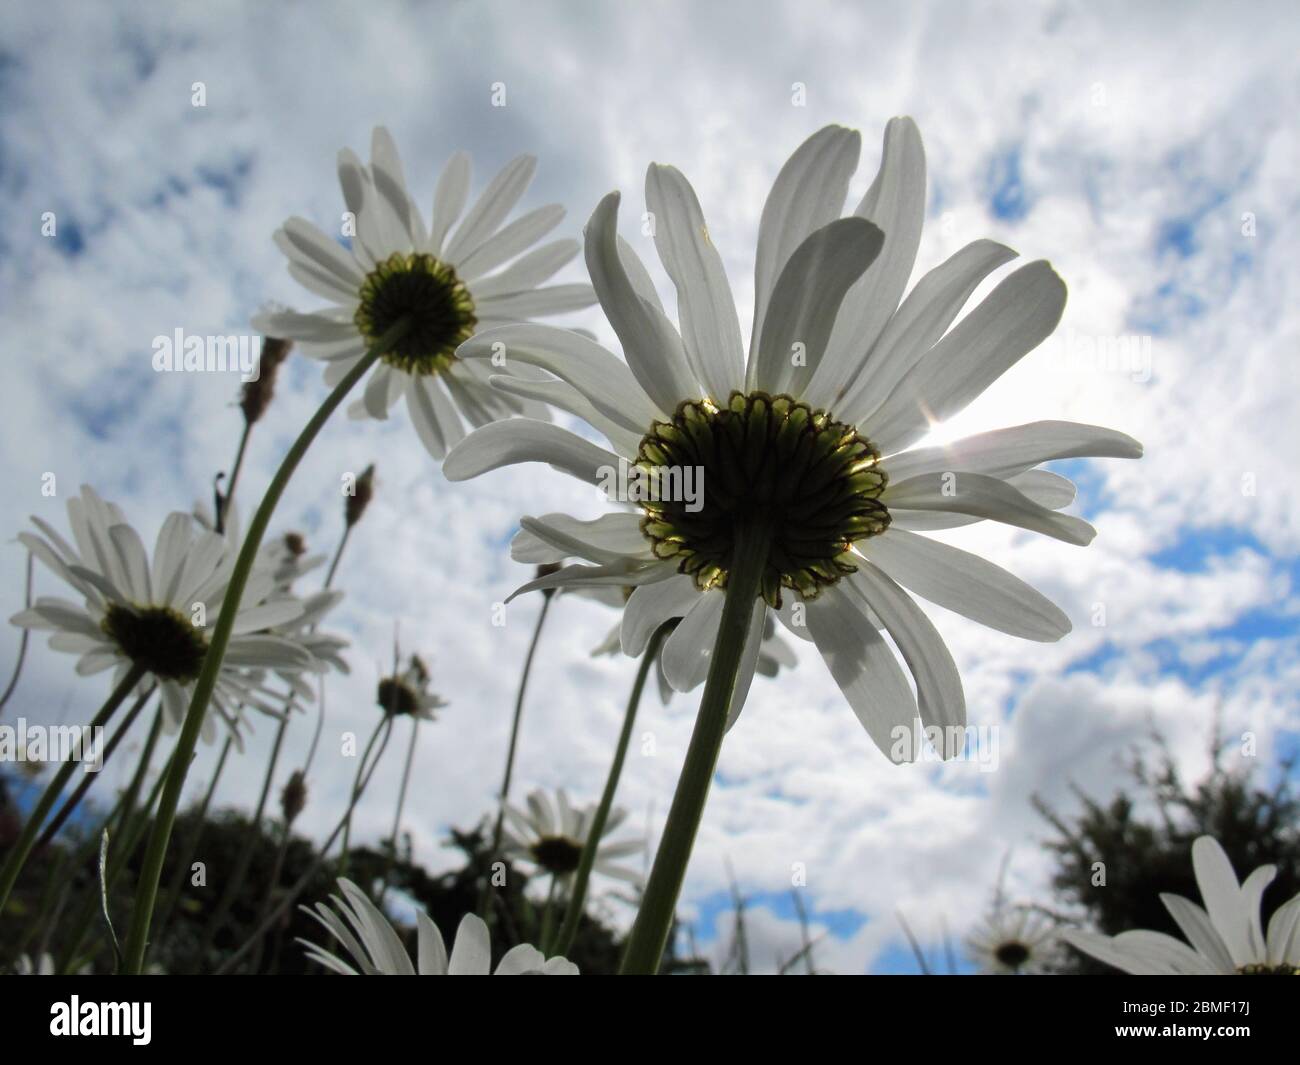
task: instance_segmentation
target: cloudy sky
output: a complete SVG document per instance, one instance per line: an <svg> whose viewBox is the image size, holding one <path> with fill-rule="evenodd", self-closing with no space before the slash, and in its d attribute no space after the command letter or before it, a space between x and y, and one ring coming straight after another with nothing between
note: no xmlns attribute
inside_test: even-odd
<svg viewBox="0 0 1300 1065"><path fill-rule="evenodd" d="M393 130L416 198L428 204L439 167L457 148L472 152L477 183L521 151L541 159L525 208L560 201L574 237L604 192L623 190L625 219L642 210L645 165L675 163L695 184L745 317L752 304L753 245L765 194L782 162L807 135L831 121L861 129L865 148L849 203L871 183L888 117L914 115L928 152L929 216L914 279L970 240L987 236L1054 264L1071 293L1059 333L940 433L946 436L1049 417L1110 425L1144 441L1144 461L1062 463L1082 488L1075 508L1100 530L1087 550L982 523L944 536L1009 567L1061 603L1076 627L1059 645L1026 644L932 609L964 675L971 723L999 727L996 767L971 762L894 768L875 750L810 648L796 672L756 684L744 717L727 741L682 901L704 951L725 949L728 866L751 901L749 938L756 967L769 967L799 939L788 891L801 862L822 966L843 972L913 970L897 913L934 949L945 926L959 936L985 909L1004 858L1012 898L1042 898L1048 868L1032 794L1069 808L1072 783L1100 795L1117 786L1124 751L1158 727L1190 775L1205 770L1207 734L1217 713L1228 736L1255 733L1261 774L1296 746L1300 551L1297 391L1300 265L1284 239L1300 219L1299 26L1292 6L1098 3L457 3L201 5L43 3L8 12L0 57L0 310L4 319L0 555L7 613L21 607L24 553L14 539L33 512L65 528L64 503L83 481L123 506L149 543L166 514L209 496L213 473L229 467L241 425L232 378L151 371L155 335L247 333L249 316L269 298L305 308L317 302L290 279L270 234L286 216L302 215L332 230L342 209L334 162L340 146L365 150L377 122ZM539 602L520 598L495 628L492 610L526 574L503 550L521 513L599 513L594 495L544 467L520 467L452 486L427 457L400 407L389 423L335 421L294 479L275 521L330 552L341 530L340 478L376 461L380 487L339 573L348 597L332 623L351 639L352 676L330 683L327 725L302 826L322 835L337 817L354 763L340 754L342 733L372 727L374 685L398 627L403 648L428 655L449 710L421 735L406 823L421 861L446 867L445 826L468 826L489 809L499 777L514 689ZM575 799L597 798L635 663L588 657L615 619L599 603L560 598L544 633L524 724L516 788L566 786ZM620 794L639 833L660 830L698 700L678 695L666 708L647 698ZM296 359L251 447L240 496L249 513L291 439L326 394L316 366ZM12 708L39 719L83 720L105 691L37 640ZM373 842L389 830L404 727L357 819L359 837ZM272 729L263 721L246 754L222 777L221 802L252 804ZM311 729L305 719L291 729L282 775L300 761ZM189 779L192 792L208 779L215 751L204 750ZM615 347L611 330L591 312L572 318ZM1122 337L1130 357L1106 362L1091 354ZM13 662L18 630L4 627L0 663ZM559 280L584 279L576 262Z"/></svg>

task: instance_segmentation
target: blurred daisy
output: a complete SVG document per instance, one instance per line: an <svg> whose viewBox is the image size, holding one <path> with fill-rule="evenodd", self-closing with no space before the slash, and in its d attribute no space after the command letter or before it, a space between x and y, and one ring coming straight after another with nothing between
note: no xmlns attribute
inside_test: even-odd
<svg viewBox="0 0 1300 1065"><path fill-rule="evenodd" d="M670 321L640 260L616 232L618 193L602 200L586 228L586 263L603 309L622 345L626 363L575 332L522 324L484 331L457 350L466 362L505 352L507 368L539 368L558 378L551 401L585 419L608 439L612 451L546 423L519 418L481 428L456 448L443 467L450 480L462 480L513 463L540 461L638 505L640 513L612 513L590 522L559 516L523 519L524 530L583 562L520 589L584 585L636 586L622 620L622 647L635 654L664 619L683 618L663 648L664 671L674 690L690 691L707 677L737 542L765 556L728 724L739 714L755 670L769 611L775 611L797 637L814 642L871 739L896 762L920 757L916 719L945 758L962 749L966 716L961 680L940 635L906 590L993 628L1028 639L1056 641L1071 628L1065 613L1025 583L981 558L917 533L991 519L1084 546L1095 534L1088 522L1057 512L1075 496L1068 480L1035 467L1049 460L1089 456L1139 457L1141 445L1120 432L1067 422L1034 422L935 447L912 449L936 424L958 413L1053 331L1065 306L1065 286L1046 261L1033 262L1012 273L954 327L952 323L977 285L1015 254L993 241L977 240L922 277L900 304L916 255L925 207L924 152L911 119L894 119L886 130L882 168L853 217L838 217L860 151L857 132L830 126L811 137L784 166L762 212L755 277L756 307L748 360L723 263L690 183L672 166L651 165L645 191L659 256L676 289L680 328ZM879 629L891 636L916 684L914 690ZM519 386L499 374L491 382L512 391Z"/></svg>
<svg viewBox="0 0 1300 1065"><path fill-rule="evenodd" d="M335 910L321 902L313 909L300 908L319 922L346 950L354 964L315 944L299 938L309 958L342 975L578 975L578 967L560 956L546 960L540 951L528 944L519 944L504 955L494 971L491 967L490 935L486 924L474 914L466 914L461 922L449 957L438 929L424 911L417 911L418 933L417 963L414 967L399 935L385 916L353 882L341 877L337 883L344 896L331 896Z"/></svg>
<svg viewBox="0 0 1300 1065"><path fill-rule="evenodd" d="M507 803L504 842L507 856L530 864L555 878L558 887L566 893L578 867L596 810L596 805L574 809L562 788L551 797L539 788L528 795L525 810ZM643 880L640 872L617 864L618 860L643 852L645 844L638 840L606 842L606 838L626 820L626 811L616 807L610 810L592 865L593 871L637 885Z"/></svg>
<svg viewBox="0 0 1300 1065"><path fill-rule="evenodd" d="M470 159L464 152L451 157L437 183L429 229L408 191L396 145L386 128L375 128L368 167L347 148L339 155L339 175L349 219L355 221L350 250L303 218L290 218L274 237L288 259L291 276L331 304L316 312L271 311L256 316L253 325L263 334L294 339L306 355L326 361L325 380L332 387L343 379L376 340L405 316L412 328L371 371L362 399L348 409L351 417L383 419L403 396L420 439L437 460L465 435L462 420L476 427L518 412L544 418L548 385L522 386L514 396L487 387L488 369L458 361L456 347L480 329L583 309L596 301L586 283L539 287L578 254L579 244L570 239L534 246L565 216L562 207L548 204L503 224L526 190L534 174L536 158L522 155L506 165L464 215L470 183Z"/></svg>
<svg viewBox="0 0 1300 1065"><path fill-rule="evenodd" d="M159 531L151 565L142 540L116 505L105 502L89 486L68 501L68 513L75 546L37 516L31 519L41 534L19 533L19 539L34 556L81 595L83 603L45 596L10 620L21 627L52 631L51 648L80 655L75 671L84 676L112 669L117 684L135 664L146 672L140 688L156 683L161 693L165 727L174 732L184 719L236 559L236 547L224 536L198 528L190 514L171 513ZM239 741L240 711L245 704L278 716L280 697L265 686L268 672L294 672L314 667L314 659L299 643L264 631L300 617L304 606L294 597L274 596L275 582L270 571L257 566L249 578L210 705ZM206 741L216 733L211 712L202 725Z"/></svg>
<svg viewBox="0 0 1300 1065"><path fill-rule="evenodd" d="M973 960L982 972L990 974L1030 974L1043 972L1055 953L1057 934L1051 923L1041 915L1022 907L995 910L967 939L967 949Z"/></svg>
<svg viewBox="0 0 1300 1065"><path fill-rule="evenodd" d="M795 652L777 633L774 620L769 616L766 620L755 671L760 676L775 677L781 668L793 668L797 663ZM615 588L604 586L581 586L575 589L575 593L622 611L635 589L631 587ZM521 531L511 543L512 558L518 561L528 561L536 554L553 554L555 548L525 531ZM593 657L617 654L622 650L622 625L620 620L591 652ZM662 656L657 659L655 671L661 701L666 705L674 693L664 671ZM681 618L668 619L667 624L674 626ZM521 558L521 554L527 554L529 558Z"/></svg>
<svg viewBox="0 0 1300 1065"><path fill-rule="evenodd" d="M34 961L29 955L25 954L20 955L14 964L14 975L56 975L56 970L53 957L47 953L42 953Z"/></svg>
<svg viewBox="0 0 1300 1065"><path fill-rule="evenodd" d="M1061 937L1079 950L1108 965L1134 975L1196 975L1219 974L1266 975L1300 975L1300 893L1276 910L1264 935L1260 911L1262 895L1277 873L1274 865L1260 866L1240 885L1224 849L1209 835L1199 837L1192 845L1193 869L1205 908L1176 894L1164 893L1159 896L1191 946L1162 933L1145 930L1124 932L1112 938L1082 931L1065 931Z"/></svg>
<svg viewBox="0 0 1300 1065"><path fill-rule="evenodd" d="M429 690L430 674L427 666L419 656L411 655L407 669L380 680L375 701L386 713L413 717L433 722L437 719L436 711L448 705L446 701Z"/></svg>

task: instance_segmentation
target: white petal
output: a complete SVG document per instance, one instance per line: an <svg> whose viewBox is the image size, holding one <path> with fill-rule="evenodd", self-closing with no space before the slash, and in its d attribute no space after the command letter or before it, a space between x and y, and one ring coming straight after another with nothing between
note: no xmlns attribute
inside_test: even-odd
<svg viewBox="0 0 1300 1065"><path fill-rule="evenodd" d="M749 388L801 396L824 359L833 355L826 347L845 295L881 251L885 235L875 226L860 218L839 219L814 232L794 251L774 286L760 331L757 351L748 368Z"/></svg>
<svg viewBox="0 0 1300 1065"><path fill-rule="evenodd" d="M599 432L619 454L634 461L645 433L631 432L599 411L584 395L571 385L559 380L533 381L497 374L489 378L493 388L510 396L514 396L544 404L543 412L552 408L573 414Z"/></svg>
<svg viewBox="0 0 1300 1065"><path fill-rule="evenodd" d="M458 269L459 276L466 281L473 281L527 250L559 224L566 214L562 206L553 204L541 207L527 213L504 227L465 259Z"/></svg>
<svg viewBox="0 0 1300 1065"><path fill-rule="evenodd" d="M496 970L494 975L516 975L540 972L545 963L544 955L536 948L528 944L519 944L507 952L502 958Z"/></svg>
<svg viewBox="0 0 1300 1065"><path fill-rule="evenodd" d="M830 394L830 383L815 379L813 395L824 400L843 421L858 423L875 411L901 379L942 336L981 281L994 270L1017 256L1014 251L993 241L982 239L970 243L923 276L894 314L856 372L856 377L846 377L840 381L841 395ZM865 285L878 268L874 266L859 285ZM886 254L890 244L888 227L886 231ZM839 341L838 328L831 345Z"/></svg>
<svg viewBox="0 0 1300 1065"><path fill-rule="evenodd" d="M497 321L506 322L566 313L587 308L596 302L595 292L591 286L584 283L574 283L549 286L482 299L476 305L476 312L482 321Z"/></svg>
<svg viewBox="0 0 1300 1065"><path fill-rule="evenodd" d="M152 603L153 599L148 560L144 546L138 534L130 525L118 524L109 528L109 535L125 573L128 587L124 589L138 603Z"/></svg>
<svg viewBox="0 0 1300 1065"><path fill-rule="evenodd" d="M906 374L879 409L860 423L868 436L885 453L898 451L924 436L931 424L954 416L1053 331L1061 316L1066 300L1066 287L1046 261L1035 261L1012 273L980 304L965 317Z"/></svg>
<svg viewBox="0 0 1300 1065"><path fill-rule="evenodd" d="M576 564L563 567L557 572L537 578L519 587L507 598L507 602L530 591L552 588L609 587L619 587L638 586L668 579L676 573L676 564L670 561L643 562L635 559L626 559L619 562L606 565L590 566Z"/></svg>
<svg viewBox="0 0 1300 1065"><path fill-rule="evenodd" d="M1194 841L1192 848L1193 869L1207 912L1229 951L1236 967L1259 962L1250 942L1248 918L1243 909L1240 886L1227 855L1217 841L1209 836L1202 836Z"/></svg>
<svg viewBox="0 0 1300 1065"><path fill-rule="evenodd" d="M738 316L721 257L711 241L698 199L687 179L675 167L651 164L646 173L646 205L656 218L654 238L662 262L677 291L679 320L686 356L694 376L713 399L723 404L733 390L744 390L744 356Z"/></svg>
<svg viewBox="0 0 1300 1065"><path fill-rule="evenodd" d="M856 131L833 125L819 130L804 142L783 166L765 203L760 222L756 254L754 323L750 348L754 350L772 290L791 255L813 232L839 217L844 206L849 182L857 166L862 140Z"/></svg>
<svg viewBox="0 0 1300 1065"><path fill-rule="evenodd" d="M1036 503L1004 481L986 475L962 472L954 474L938 473L919 475L888 486L880 498L888 507L962 513L1001 522L1047 535L1078 546L1087 546L1095 536L1095 529L1083 519L1058 513Z"/></svg>
<svg viewBox="0 0 1300 1065"><path fill-rule="evenodd" d="M1274 912L1269 924L1267 939L1268 960L1272 965L1288 964L1300 967L1300 895L1297 895Z"/></svg>
<svg viewBox="0 0 1300 1065"><path fill-rule="evenodd" d="M300 258L337 277L340 282L354 290L359 289L364 280L364 275L358 267L354 258L340 245L307 220L299 217L292 217L284 223L281 230L287 244Z"/></svg>
<svg viewBox="0 0 1300 1065"><path fill-rule="evenodd" d="M666 620L686 616L701 594L690 576L679 574L666 580L636 588L628 600L623 613L620 633L622 650L627 655L637 657L644 652L651 636Z"/></svg>
<svg viewBox="0 0 1300 1065"><path fill-rule="evenodd" d="M474 297L482 299L532 289L548 280L581 252L581 244L573 239L563 239L546 244L529 252L498 273L475 281L473 287Z"/></svg>
<svg viewBox="0 0 1300 1065"><path fill-rule="evenodd" d="M920 714L923 725L943 729L937 749L946 760L960 753L965 738L966 710L961 679L948 648L932 623L908 595L884 573L865 560L849 581L849 586L859 591L881 620L897 646L915 680Z"/></svg>
<svg viewBox="0 0 1300 1065"><path fill-rule="evenodd" d="M893 653L857 604L845 591L831 585L807 605L806 615L809 631L836 682L874 743L892 762L913 761L919 752L913 750L918 708L911 689Z"/></svg>
<svg viewBox="0 0 1300 1065"><path fill-rule="evenodd" d="M459 347L457 357L462 360L489 360L492 367L510 373L512 362L539 368L558 377L581 392L599 412L631 432L644 435L654 421L665 419L669 414L656 406L640 387L627 365L599 345L571 331L541 324L528 323L502 327L478 333Z"/></svg>
<svg viewBox="0 0 1300 1065"><path fill-rule="evenodd" d="M1207 913L1199 906L1187 899L1170 893L1160 893L1161 900L1191 945L1211 963L1220 972L1229 973L1234 971L1231 955L1221 937L1214 928Z"/></svg>
<svg viewBox="0 0 1300 1065"><path fill-rule="evenodd" d="M721 591L713 590L702 594L665 642L662 651L662 662L665 674L674 689L683 692L691 690L706 680L712 652L717 638L725 597Z"/></svg>
<svg viewBox="0 0 1300 1065"><path fill-rule="evenodd" d="M971 436L945 445L909 451L889 458L885 464L892 480L897 481L920 474L949 471L981 473L1002 478L1013 477L1047 461L1084 457L1141 458L1143 446L1125 433L1097 426L1063 421L1040 421Z"/></svg>
<svg viewBox="0 0 1300 1065"><path fill-rule="evenodd" d="M860 544L861 551L897 582L926 599L991 628L1023 638L1047 642L1058 640L1072 629L1068 616L1035 589L1000 567L969 552L892 527L883 534Z"/></svg>
<svg viewBox="0 0 1300 1065"><path fill-rule="evenodd" d="M614 454L554 425L529 419L519 418L495 423L476 430L447 455L443 468L444 473L451 481L463 481L506 465L529 462L544 462L585 482L595 485L609 474L601 471L616 471L621 460Z"/></svg>
<svg viewBox="0 0 1300 1065"><path fill-rule="evenodd" d="M628 366L646 394L663 412L672 412L684 400L701 397L702 389L689 369L681 339L665 315L636 292L619 251L616 233L619 193L607 194L596 208L585 230L585 257L591 279L603 309L621 343Z"/></svg>
<svg viewBox="0 0 1300 1065"><path fill-rule="evenodd" d="M729 731L735 724L745 704L758 663L762 647L764 626L768 607L762 598L756 598L751 610L750 618L729 706L726 727Z"/></svg>
<svg viewBox="0 0 1300 1065"><path fill-rule="evenodd" d="M891 118L884 133L881 165L876 177L854 214L873 223L884 233L884 244L875 261L845 297L826 351L825 372L816 396L833 399L871 351L899 304L912 271L920 239L926 204L926 176L925 157L920 135L912 118Z"/></svg>
<svg viewBox="0 0 1300 1065"><path fill-rule="evenodd" d="M578 556L594 562L603 562L629 556L651 557L649 544L640 528L641 519L633 513L611 513L590 521L579 520L562 513L550 513L538 519L524 518L522 531L511 541L511 558L519 562L533 564L556 563L567 557ZM581 545L584 550L569 550L576 545Z"/></svg>
<svg viewBox="0 0 1300 1065"><path fill-rule="evenodd" d="M422 909L417 914L418 936L418 975L447 975L448 958L442 936L434 923Z"/></svg>
<svg viewBox="0 0 1300 1065"><path fill-rule="evenodd" d="M495 176L465 217L448 243L443 258L458 266L500 228L501 224L528 188L536 169L536 158L530 155L521 155L510 162Z"/></svg>
<svg viewBox="0 0 1300 1065"><path fill-rule="evenodd" d="M464 152L456 152L449 160L440 175L435 190L428 245L429 251L437 257L442 258L443 244L447 233L459 218L467 199L471 173L470 157Z"/></svg>

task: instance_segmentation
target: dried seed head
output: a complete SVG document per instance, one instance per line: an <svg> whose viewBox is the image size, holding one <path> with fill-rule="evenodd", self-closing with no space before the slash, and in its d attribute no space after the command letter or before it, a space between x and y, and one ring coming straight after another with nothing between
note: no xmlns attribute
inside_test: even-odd
<svg viewBox="0 0 1300 1065"><path fill-rule="evenodd" d="M305 806L307 795L307 789L303 770L295 770L286 783L281 794L281 803L282 813L286 824L291 824L301 812Z"/></svg>
<svg viewBox="0 0 1300 1065"><path fill-rule="evenodd" d="M349 528L357 523L361 518L365 510L373 498L375 465L371 463L355 481L353 494L345 496L345 522Z"/></svg>
<svg viewBox="0 0 1300 1065"><path fill-rule="evenodd" d="M284 339L267 337L263 340L259 364L259 375L256 380L246 382L243 386L240 405L247 424L251 425L259 421L272 401L278 369L291 352L293 341Z"/></svg>
<svg viewBox="0 0 1300 1065"><path fill-rule="evenodd" d="M284 535L284 545L289 554L296 558L301 556L307 552L307 544L304 536L300 533L291 531Z"/></svg>

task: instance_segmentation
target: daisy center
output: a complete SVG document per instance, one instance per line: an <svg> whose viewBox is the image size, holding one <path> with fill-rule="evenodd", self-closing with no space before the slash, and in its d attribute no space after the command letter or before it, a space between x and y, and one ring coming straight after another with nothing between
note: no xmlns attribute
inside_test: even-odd
<svg viewBox="0 0 1300 1065"><path fill-rule="evenodd" d="M549 836L540 838L532 847L531 852L534 860L547 871L555 875L564 875L576 871L580 863L582 852L582 845L571 839L560 836Z"/></svg>
<svg viewBox="0 0 1300 1065"><path fill-rule="evenodd" d="M384 678L378 683L377 703L387 713L398 715L415 715L419 709L419 699L416 693L406 684L396 678Z"/></svg>
<svg viewBox="0 0 1300 1065"><path fill-rule="evenodd" d="M848 556L852 542L883 533L890 524L890 514L878 498L889 481L879 462L879 450L853 427L786 395L734 392L721 409L708 400L683 402L669 422L656 422L641 443L636 462L641 468L696 468L703 495L693 500L664 499L642 503L646 516L641 525L657 557L679 559L679 571L693 576L700 590L726 586L738 526L763 521L771 531L761 596L774 608L781 604L781 587L794 589L809 599L856 568Z"/></svg>
<svg viewBox="0 0 1300 1065"><path fill-rule="evenodd" d="M1024 944L1014 941L1009 941L1001 944L995 949L994 956L999 963L1013 969L1018 969L1028 961L1030 956L1030 951Z"/></svg>
<svg viewBox="0 0 1300 1065"><path fill-rule="evenodd" d="M1237 971L1237 975L1300 975L1300 967L1283 963L1278 965L1258 964L1252 964L1240 967Z"/></svg>
<svg viewBox="0 0 1300 1065"><path fill-rule="evenodd" d="M477 322L472 297L452 266L430 255L395 253L374 268L364 280L354 321L362 336L373 343L404 318L410 323L404 335L382 359L391 366L408 374L431 374L444 371L452 365L456 348L473 334Z"/></svg>
<svg viewBox="0 0 1300 1065"><path fill-rule="evenodd" d="M109 605L102 623L103 632L117 644L123 655L159 679L188 683L198 677L207 649L207 644L201 629L193 625L180 613L168 607L153 606L130 607L115 603Z"/></svg>

